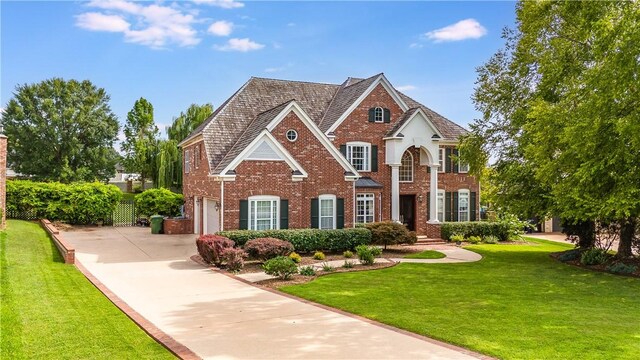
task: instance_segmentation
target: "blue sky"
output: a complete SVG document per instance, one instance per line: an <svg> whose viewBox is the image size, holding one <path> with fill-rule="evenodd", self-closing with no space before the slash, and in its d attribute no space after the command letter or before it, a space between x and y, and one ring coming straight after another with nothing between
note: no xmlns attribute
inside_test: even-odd
<svg viewBox="0 0 640 360"><path fill-rule="evenodd" d="M476 78L475 69L502 46L501 28L514 25L514 2L239 2L232 0L218 0L138 2L119 0L28 2L1 1L1 5L0 106L5 107L17 84L32 83L53 77L88 79L111 94L110 106L122 124L136 99L143 96L155 106L155 122L162 127L193 103L212 103L215 108L252 76L320 82L341 83L349 76L367 77L383 71L392 83L410 96L464 126L478 116L470 99Z"/></svg>

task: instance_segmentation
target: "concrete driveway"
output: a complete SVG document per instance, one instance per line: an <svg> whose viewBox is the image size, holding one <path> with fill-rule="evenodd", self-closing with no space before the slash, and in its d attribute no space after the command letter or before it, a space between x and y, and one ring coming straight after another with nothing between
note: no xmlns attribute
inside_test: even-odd
<svg viewBox="0 0 640 360"><path fill-rule="evenodd" d="M110 290L150 322L204 359L292 359L296 358L311 359L471 359L479 356L468 351L417 336L404 333L255 287L198 265L188 258L196 253L194 235L151 235L148 228L123 228L104 227L83 229L65 232L64 236L76 249L76 259Z"/></svg>

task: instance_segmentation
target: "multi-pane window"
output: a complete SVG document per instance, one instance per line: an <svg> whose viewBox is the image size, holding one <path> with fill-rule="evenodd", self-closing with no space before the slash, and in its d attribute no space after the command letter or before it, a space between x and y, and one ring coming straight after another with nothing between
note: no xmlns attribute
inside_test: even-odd
<svg viewBox="0 0 640 360"><path fill-rule="evenodd" d="M374 221L374 194L368 193L363 194L356 194L356 223L369 223Z"/></svg>
<svg viewBox="0 0 640 360"><path fill-rule="evenodd" d="M469 164L467 163L460 162L459 165L459 172L462 173L467 173L469 170Z"/></svg>
<svg viewBox="0 0 640 360"><path fill-rule="evenodd" d="M445 148L439 148L439 172L444 172L445 170Z"/></svg>
<svg viewBox="0 0 640 360"><path fill-rule="evenodd" d="M437 217L440 222L444 222L445 216L445 192L442 190L438 190L437 195Z"/></svg>
<svg viewBox="0 0 640 360"><path fill-rule="evenodd" d="M380 123L384 122L384 112L382 108L380 107L376 107L374 110L374 120L376 123Z"/></svg>
<svg viewBox="0 0 640 360"><path fill-rule="evenodd" d="M357 171L370 171L370 154L371 148L370 144L366 143L353 143L351 144L347 144L347 158Z"/></svg>
<svg viewBox="0 0 640 360"><path fill-rule="evenodd" d="M399 169L399 182L413 182L413 157L410 151L407 150L403 155L401 161L401 165Z"/></svg>
<svg viewBox="0 0 640 360"><path fill-rule="evenodd" d="M277 229L279 228L278 219L278 209L279 197L261 197L249 198L249 230L264 230Z"/></svg>
<svg viewBox="0 0 640 360"><path fill-rule="evenodd" d="M184 171L185 173L189 173L190 171L191 150L186 150L184 153Z"/></svg>
<svg viewBox="0 0 640 360"><path fill-rule="evenodd" d="M469 208L470 210L469 203L469 191L465 190L460 190L458 193L458 220L462 222L463 221L469 221Z"/></svg>
<svg viewBox="0 0 640 360"><path fill-rule="evenodd" d="M321 195L319 198L319 225L320 229L336 229L335 223L336 225L335 217L336 219L336 197L333 195Z"/></svg>

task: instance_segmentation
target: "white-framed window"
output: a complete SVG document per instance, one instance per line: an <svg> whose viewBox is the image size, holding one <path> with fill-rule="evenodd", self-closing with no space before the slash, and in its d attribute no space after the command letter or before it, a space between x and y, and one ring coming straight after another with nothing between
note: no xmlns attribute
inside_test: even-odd
<svg viewBox="0 0 640 360"><path fill-rule="evenodd" d="M374 122L379 123L383 123L384 121L384 112L383 108L379 107L376 107L374 110Z"/></svg>
<svg viewBox="0 0 640 360"><path fill-rule="evenodd" d="M286 133L286 135L287 139L291 142L295 142L296 141L298 137L298 133L293 129L289 129Z"/></svg>
<svg viewBox="0 0 640 360"><path fill-rule="evenodd" d="M371 167L371 146L369 143L359 142L355 142L351 143L347 143L347 149L346 147L347 156L347 160L351 162L355 169L359 171L370 171Z"/></svg>
<svg viewBox="0 0 640 360"><path fill-rule="evenodd" d="M403 155L401 159L401 165L399 168L399 182L413 182L413 157L412 153L408 150L406 150Z"/></svg>
<svg viewBox="0 0 640 360"><path fill-rule="evenodd" d="M336 229L336 196L334 195L324 194L326 195L320 195L318 203L319 205L319 229Z"/></svg>
<svg viewBox="0 0 640 360"><path fill-rule="evenodd" d="M458 193L458 221L462 222L465 221L469 221L469 214L470 208L469 204L470 200L470 195L469 190L459 190Z"/></svg>
<svg viewBox="0 0 640 360"><path fill-rule="evenodd" d="M361 193L356 195L356 223L367 223L374 222L374 209L375 197L373 193Z"/></svg>
<svg viewBox="0 0 640 360"><path fill-rule="evenodd" d="M445 172L445 148L441 148L443 147L439 148L439 160L438 158L439 163L439 167L438 172Z"/></svg>
<svg viewBox="0 0 640 360"><path fill-rule="evenodd" d="M280 198L276 196L254 196L248 198L249 206L249 221L248 228L251 230L264 230L279 229L279 208Z"/></svg>
<svg viewBox="0 0 640 360"><path fill-rule="evenodd" d="M444 222L445 220L445 191L440 189L437 192L437 217L440 222Z"/></svg>
<svg viewBox="0 0 640 360"><path fill-rule="evenodd" d="M468 173L469 169L469 164L467 163L460 162L459 165L459 173Z"/></svg>
<svg viewBox="0 0 640 360"><path fill-rule="evenodd" d="M185 173L189 173L190 172L191 154L191 150L185 150L184 155L184 171Z"/></svg>

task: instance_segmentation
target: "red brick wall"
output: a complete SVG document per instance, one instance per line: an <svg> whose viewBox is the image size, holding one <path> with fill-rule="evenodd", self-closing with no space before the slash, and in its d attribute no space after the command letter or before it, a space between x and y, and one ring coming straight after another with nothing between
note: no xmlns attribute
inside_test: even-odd
<svg viewBox="0 0 640 360"><path fill-rule="evenodd" d="M220 182L214 181L213 178L208 176L209 172L209 165L207 159L203 141L199 141L183 148L183 157L187 150L191 150L190 169L190 173L185 173L183 168L183 192L185 204L185 215L193 220L194 196L198 197L200 201L205 197L217 201L220 197ZM200 154L200 160L198 163L195 161L198 151ZM200 212L200 219L202 219L202 203L201 203ZM200 229L202 229L202 220L200 223Z"/></svg>
<svg viewBox="0 0 640 360"><path fill-rule="evenodd" d="M344 170L340 165L298 117L293 112L288 115L273 129L272 133L277 140L285 147L308 174L308 178L298 181L292 181L291 176L292 169L283 161L257 161L251 160L243 161L236 169L236 180L232 182L225 182L224 204L225 206L224 229L237 229L239 225L239 201L255 195L273 195L289 201L289 228L310 228L311 199L323 194L332 194L339 198L344 198L345 216L345 227L352 227L353 194L352 183L344 180ZM298 139L294 142L287 141L285 134L290 129L294 129L298 134Z"/></svg>

